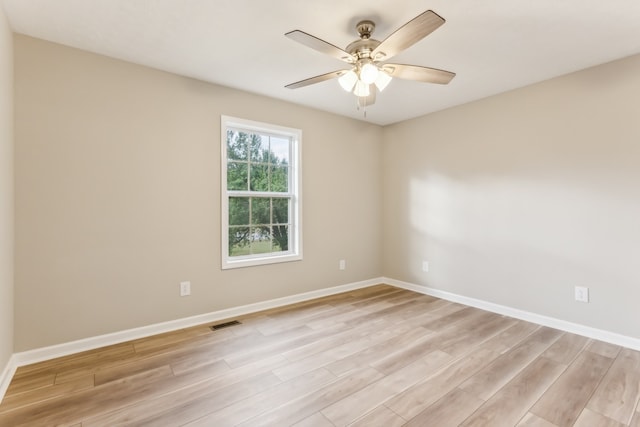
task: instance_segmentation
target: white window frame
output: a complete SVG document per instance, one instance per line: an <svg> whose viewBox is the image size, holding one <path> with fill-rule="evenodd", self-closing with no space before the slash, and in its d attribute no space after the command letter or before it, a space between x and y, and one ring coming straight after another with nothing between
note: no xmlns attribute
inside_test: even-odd
<svg viewBox="0 0 640 427"><path fill-rule="evenodd" d="M228 116L221 115L221 229L222 269L228 269L272 264L302 260L302 219L300 153L302 134L301 130ZM265 196L272 193L253 191L228 191L227 186L227 132L229 128L291 138L289 165L289 190L286 194L291 200L291 204L289 237L290 241L288 251L238 256L230 256L228 247L229 231L229 198L235 196L249 196L253 194L257 196ZM282 196L283 192L275 195Z"/></svg>

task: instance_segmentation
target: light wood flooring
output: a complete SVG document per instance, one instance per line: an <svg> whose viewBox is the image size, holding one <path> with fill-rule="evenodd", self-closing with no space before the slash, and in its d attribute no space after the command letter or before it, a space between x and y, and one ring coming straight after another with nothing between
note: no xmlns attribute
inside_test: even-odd
<svg viewBox="0 0 640 427"><path fill-rule="evenodd" d="M206 325L142 339L19 368L0 407L0 426L217 426L434 426L610 427L619 426L640 427L640 352L623 348L389 286L381 285L240 317L241 325L213 331Z"/></svg>

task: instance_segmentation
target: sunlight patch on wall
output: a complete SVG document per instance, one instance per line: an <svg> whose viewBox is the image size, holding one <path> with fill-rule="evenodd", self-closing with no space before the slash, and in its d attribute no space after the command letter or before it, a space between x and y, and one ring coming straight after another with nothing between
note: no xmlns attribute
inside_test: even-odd
<svg viewBox="0 0 640 427"><path fill-rule="evenodd" d="M542 286L561 286L577 284L597 285L612 280L625 282L634 275L635 266L636 242L640 241L640 227L631 229L627 226L640 216L640 205L637 201L574 182L553 180L475 177L467 180L455 180L443 175L431 173L422 179L411 179L408 204L410 221L408 265L414 278L425 285L462 292L477 287L468 279L472 278L480 286L489 286L493 283L527 283L533 291ZM429 272L425 274L421 267L424 260L429 260Z"/></svg>

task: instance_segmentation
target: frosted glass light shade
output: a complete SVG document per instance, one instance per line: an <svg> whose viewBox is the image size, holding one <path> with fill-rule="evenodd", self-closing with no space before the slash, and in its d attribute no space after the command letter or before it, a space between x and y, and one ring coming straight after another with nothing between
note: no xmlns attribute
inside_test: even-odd
<svg viewBox="0 0 640 427"><path fill-rule="evenodd" d="M365 63L362 67L360 71L360 80L368 85L374 83L380 74L378 68L374 64L370 63Z"/></svg>
<svg viewBox="0 0 640 427"><path fill-rule="evenodd" d="M385 89L392 79L390 75L383 71L380 71L376 80L375 79L375 84L379 91L381 92Z"/></svg>
<svg viewBox="0 0 640 427"><path fill-rule="evenodd" d="M339 77L338 81L341 86L345 91L350 92L352 91L355 85L358 80L358 77L356 73L352 70Z"/></svg>
<svg viewBox="0 0 640 427"><path fill-rule="evenodd" d="M369 85L360 80L358 80L355 86L355 87L353 94L359 97L364 97L369 96L370 92Z"/></svg>

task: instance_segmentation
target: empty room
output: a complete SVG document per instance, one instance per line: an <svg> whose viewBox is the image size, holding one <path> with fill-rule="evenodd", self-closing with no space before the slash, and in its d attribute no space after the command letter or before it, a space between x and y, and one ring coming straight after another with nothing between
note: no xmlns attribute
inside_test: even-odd
<svg viewBox="0 0 640 427"><path fill-rule="evenodd" d="M640 12L640 1L493 1L181 0L0 0L0 426L313 426L640 427Z"/></svg>

